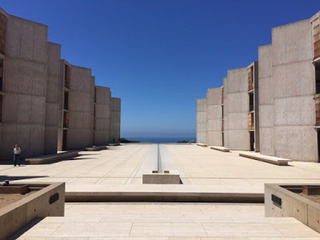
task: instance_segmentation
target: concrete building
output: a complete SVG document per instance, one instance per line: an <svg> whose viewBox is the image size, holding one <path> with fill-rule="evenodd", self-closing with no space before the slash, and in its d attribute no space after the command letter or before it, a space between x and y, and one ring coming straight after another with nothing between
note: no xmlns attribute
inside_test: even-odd
<svg viewBox="0 0 320 240"><path fill-rule="evenodd" d="M248 87L248 72L247 68L241 68L239 69L229 70L225 79L224 77L224 100L223 98L224 106L224 146L231 149L238 150L250 150L250 135L248 127L249 100Z"/></svg>
<svg viewBox="0 0 320 240"><path fill-rule="evenodd" d="M246 68L228 71L227 76L224 80L223 93L223 123L224 146L231 149L244 150L253 150L258 151L262 154L302 161L309 161L318 162L320 158L320 106L320 27L319 12L312 18L272 29L272 44L259 48L259 61L252 64ZM220 114L208 109L207 118L212 122L212 114ZM213 132L207 129L207 134ZM211 136L206 142L210 142Z"/></svg>
<svg viewBox="0 0 320 240"><path fill-rule="evenodd" d="M198 99L197 102L197 142L206 144L207 142L207 114L206 101L208 101L204 98L205 99Z"/></svg>
<svg viewBox="0 0 320 240"><path fill-rule="evenodd" d="M223 88L211 88L213 89L208 89L207 93L206 102L206 131L207 139L205 143L210 146L223 146L223 142L222 121L222 112L223 114L222 107L222 98L223 98L222 94Z"/></svg>
<svg viewBox="0 0 320 240"><path fill-rule="evenodd" d="M315 33L319 27L319 13L309 20L305 20L272 29L272 45L264 46L259 48L259 73L260 95L259 99L260 107L260 113L261 153L263 154L303 161L318 161L319 157L319 146L316 116L317 90L316 70L319 62L317 52L319 48L319 33Z"/></svg>
<svg viewBox="0 0 320 240"><path fill-rule="evenodd" d="M96 91L95 80L90 69L74 66L61 59L61 49L60 45L48 42L48 26L10 15L0 8L0 159L11 159L13 146L18 143L23 151L23 157L30 157L54 153L58 150L82 148L98 144L107 144L111 137L118 141L120 134L120 99L112 101L110 89L106 87L103 93ZM95 107L95 99L99 100ZM111 108L114 112L113 118ZM97 125L97 130L93 127Z"/></svg>

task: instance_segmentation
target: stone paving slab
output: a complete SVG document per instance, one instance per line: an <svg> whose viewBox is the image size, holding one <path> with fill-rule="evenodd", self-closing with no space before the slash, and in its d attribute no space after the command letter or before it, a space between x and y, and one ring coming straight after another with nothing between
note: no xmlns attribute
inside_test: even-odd
<svg viewBox="0 0 320 240"><path fill-rule="evenodd" d="M112 239L116 240L121 239L164 239L168 240L179 239L224 239L244 239L248 240L259 239L282 239L291 240L300 239L311 240L320 239L320 235L293 218L268 218L264 217L264 206L261 204L233 204L211 203L105 203L90 204L67 203L66 208L65 217L48 217L30 229L26 232L21 232L19 239L60 239Z"/></svg>

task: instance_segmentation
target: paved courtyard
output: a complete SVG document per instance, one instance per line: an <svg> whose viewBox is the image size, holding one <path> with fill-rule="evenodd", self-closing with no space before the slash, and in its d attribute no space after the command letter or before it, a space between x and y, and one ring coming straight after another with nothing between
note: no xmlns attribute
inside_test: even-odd
<svg viewBox="0 0 320 240"><path fill-rule="evenodd" d="M163 169L180 173L183 184L179 185L142 185L142 173L149 173L156 168L157 145L151 144L126 144L97 152L82 152L79 157L50 164L15 167L8 165L0 165L0 180L8 179L12 181L43 182L61 181L66 182L66 192L91 191L123 191L127 190L136 191L143 190L175 191L199 189L199 191L260 193L264 193L264 183L320 183L320 163L291 162L289 166L279 166L240 157L237 152L225 153L193 145L186 145L170 144L160 145L160 149ZM320 239L319 235L293 218L264 218L264 204L206 203L66 203L66 217L50 217L46 218L20 235L19 239L148 239L245 239L249 240L256 239Z"/></svg>

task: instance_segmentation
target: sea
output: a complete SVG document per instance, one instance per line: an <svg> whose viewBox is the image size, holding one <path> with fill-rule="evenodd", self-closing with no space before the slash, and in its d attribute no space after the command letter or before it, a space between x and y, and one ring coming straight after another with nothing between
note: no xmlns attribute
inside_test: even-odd
<svg viewBox="0 0 320 240"><path fill-rule="evenodd" d="M194 137L125 137L125 139L132 141L139 141L142 143L175 143L179 141L183 141L194 142L196 141L196 138Z"/></svg>

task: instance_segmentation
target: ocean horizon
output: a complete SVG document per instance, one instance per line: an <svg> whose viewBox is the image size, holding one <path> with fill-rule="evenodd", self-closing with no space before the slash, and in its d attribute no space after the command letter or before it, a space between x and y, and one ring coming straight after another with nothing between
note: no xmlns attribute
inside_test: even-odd
<svg viewBox="0 0 320 240"><path fill-rule="evenodd" d="M132 141L139 141L142 143L175 143L179 141L183 141L194 142L196 141L196 137L123 137L126 139Z"/></svg>

